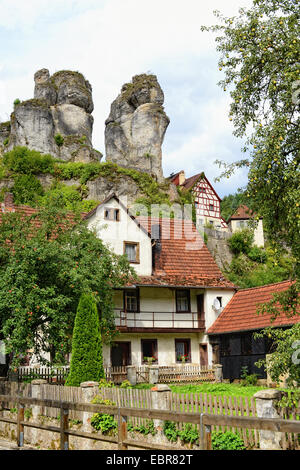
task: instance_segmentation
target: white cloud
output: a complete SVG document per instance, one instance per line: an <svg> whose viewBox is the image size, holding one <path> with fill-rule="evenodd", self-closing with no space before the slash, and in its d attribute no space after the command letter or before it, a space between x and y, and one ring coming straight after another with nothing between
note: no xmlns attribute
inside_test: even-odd
<svg viewBox="0 0 300 470"><path fill-rule="evenodd" d="M80 70L93 86L94 109L94 146L104 153L104 122L109 113L110 105L119 92L123 83L130 80L133 75L149 71L157 75L165 94L165 109L172 121L166 134L164 146L165 156L164 167L171 171L188 165L187 172L204 170L198 167L202 160L204 164L208 155L215 160L222 149L224 154L233 159L232 152L237 151L236 140L231 134L232 130L226 120L225 107L212 99L215 94L217 101L221 95L217 85L217 58L213 36L200 31L201 24L214 24L213 9L219 9L226 15L234 14L241 5L250 4L250 0L232 0L228 2L213 0L208 5L198 0L153 0L149 2L144 0L65 0L0 0L0 11L5 12L0 18L0 32L7 42L1 52L0 87L0 119L9 115L15 98L26 99L33 96L33 73L40 68L47 67L51 73L63 69ZM207 125L207 114L222 121L222 132L215 126Z"/></svg>

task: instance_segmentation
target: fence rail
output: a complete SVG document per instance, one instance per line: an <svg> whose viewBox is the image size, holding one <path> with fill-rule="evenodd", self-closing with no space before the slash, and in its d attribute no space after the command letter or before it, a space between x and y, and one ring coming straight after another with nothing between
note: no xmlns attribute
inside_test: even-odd
<svg viewBox="0 0 300 470"><path fill-rule="evenodd" d="M122 328L143 328L174 329L205 329L205 321L203 318L199 319L199 313L197 312L178 313L174 312L155 312L151 311L127 312L122 309L115 309L116 316L115 318L117 327Z"/></svg>
<svg viewBox="0 0 300 470"><path fill-rule="evenodd" d="M165 383L190 382L211 382L215 380L214 371L214 366L206 366L182 364L170 366L159 366L158 383ZM29 382L34 379L44 379L50 384L63 385L69 372L69 366L59 368L22 366L18 368L17 372L10 371L9 375L9 379L13 381L24 382ZM106 380L111 381L115 384L120 384L127 379L127 366L112 366L104 368ZM137 383L149 383L149 370L147 365L136 366L137 379Z"/></svg>
<svg viewBox="0 0 300 470"><path fill-rule="evenodd" d="M255 398L222 396L203 393L187 393L183 394L170 392L168 406L171 412L180 413L206 414L229 417L257 417ZM117 407L136 408L146 411L151 408L151 390L139 389L122 389L115 387L104 387L99 389L99 393L102 399L106 399L116 404ZM83 399L82 389L78 387L61 387L46 384L40 385L41 399L72 403L81 403ZM257 448L259 444L259 435L257 430L234 427L227 424L217 424L213 431L232 431L239 434L247 448ZM0 393L11 396L22 395L26 398L32 397L31 384L18 384L14 382L4 382L0 388ZM300 450L300 443L297 435L286 433L283 437L283 449L293 449ZM283 409L281 415L282 419L288 419L299 420L300 412L300 401L297 408L289 409ZM59 408L44 406L41 414L51 418L58 418L60 413ZM70 419L83 421L82 411L70 409L69 413ZM145 414L138 417L132 417L132 425L145 425L147 420ZM13 401L4 404L6 409L14 409L16 405ZM200 423L198 422L197 427L200 433Z"/></svg>
<svg viewBox="0 0 300 470"><path fill-rule="evenodd" d="M179 423L187 423L198 424L200 428L199 440L200 448L204 450L211 450L211 433L213 427L227 426L242 429L266 430L285 433L300 433L300 422L295 420L273 419L252 417L216 415L204 413L177 412L171 411L110 406L97 405L82 403L73 403L61 401L30 398L7 395L0 395L0 402L4 403L11 401L17 402L18 412L17 420L0 416L0 421L17 425L17 438L18 446L22 448L24 441L24 427L27 426L50 431L60 433L60 450L69 450L69 436L83 437L89 439L112 442L117 443L120 450L128 449L128 446L157 449L175 449L175 447L152 444L141 441L137 442L127 438L127 423L128 417L137 418L156 419L166 421L173 421ZM95 433L76 431L69 429L69 414L70 410L83 412L104 413L118 415L118 437L98 435ZM58 408L60 411L60 427L58 427L24 421L24 405L33 405L37 406Z"/></svg>

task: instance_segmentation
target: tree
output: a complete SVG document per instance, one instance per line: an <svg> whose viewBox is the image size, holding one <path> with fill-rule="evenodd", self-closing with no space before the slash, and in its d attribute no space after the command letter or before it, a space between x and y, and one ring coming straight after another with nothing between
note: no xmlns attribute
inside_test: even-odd
<svg viewBox="0 0 300 470"><path fill-rule="evenodd" d="M262 360L257 363L259 367L263 366L268 369L271 378L274 382L279 383L281 377L286 376L286 382L288 387L293 388L300 388L300 323L299 323L288 329L272 328L267 328L260 333L255 334L255 337L261 337L265 336L272 344L273 348L277 351L269 356L268 361Z"/></svg>
<svg viewBox="0 0 300 470"><path fill-rule="evenodd" d="M63 361L70 348L75 315L81 292L93 292L101 315L101 328L103 339L108 341L116 333L113 312L113 288L125 284L133 273L125 257L112 254L107 248L76 214L67 214L64 210L59 208L59 198L51 206L38 210L29 217L24 213L3 213L0 228L0 334L4 339L7 352L13 354L12 365L18 365L29 349L41 363L46 363L44 356L45 351L51 353L53 360L57 362Z"/></svg>
<svg viewBox="0 0 300 470"><path fill-rule="evenodd" d="M299 169L300 157L299 118L300 93L299 66L300 49L299 40L299 0L254 0L251 9L241 8L237 17L226 18L219 12L214 12L221 24L210 27L201 27L205 31L212 31L219 34L216 38L217 49L220 53L219 69L225 71L225 78L218 83L226 92L229 88L232 100L230 108L230 120L234 121L234 135L247 138L243 151L249 153L249 157L229 165L217 162L225 167L224 175L229 176L238 167L246 166L249 170L247 193L251 201L251 208L263 217L270 236L282 241L290 246L295 257L299 259L300 247L300 221L299 204L300 198ZM299 262L297 268L299 274Z"/></svg>
<svg viewBox="0 0 300 470"><path fill-rule="evenodd" d="M66 380L66 386L80 386L80 382L91 381L98 381L105 377L102 359L102 345L99 319L96 302L92 294L88 293L83 293L80 298L75 319L72 341L72 353L70 367L70 371Z"/></svg>

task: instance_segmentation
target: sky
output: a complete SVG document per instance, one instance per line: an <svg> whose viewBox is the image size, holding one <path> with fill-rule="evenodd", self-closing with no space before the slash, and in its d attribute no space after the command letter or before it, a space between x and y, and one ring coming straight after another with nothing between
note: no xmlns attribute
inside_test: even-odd
<svg viewBox="0 0 300 470"><path fill-rule="evenodd" d="M93 146L105 155L104 134L104 123L110 112L110 105L120 92L122 85L130 81L133 76L142 73L151 73L156 75L163 90L165 98L164 109L171 120L162 146L164 177L183 169L187 177L203 171L214 186L220 197L233 193L247 183L246 170L238 170L231 178L215 182L221 171L214 162L218 159L229 163L240 159L243 140L233 137L233 126L228 117L230 98L217 84L223 76L218 67L218 56L213 34L200 32L201 25L216 24L213 10L219 10L226 16L236 16L239 8L253 4L250 0L211 0L207 2L199 0L63 0L0 0L0 122L9 120L15 98L26 100L33 97L34 82L33 75L38 69L47 68L52 74L59 70L73 70L81 72L92 85L94 106Z"/></svg>

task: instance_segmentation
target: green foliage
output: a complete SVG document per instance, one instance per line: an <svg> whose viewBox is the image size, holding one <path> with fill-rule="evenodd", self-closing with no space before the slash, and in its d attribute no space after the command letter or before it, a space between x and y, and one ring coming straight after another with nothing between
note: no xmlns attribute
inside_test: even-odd
<svg viewBox="0 0 300 470"><path fill-rule="evenodd" d="M18 99L15 99L13 104L16 106L17 105L21 103L20 99L16 98Z"/></svg>
<svg viewBox="0 0 300 470"><path fill-rule="evenodd" d="M9 138L5 138L7 139L4 139L3 144L5 146L7 146L9 142Z"/></svg>
<svg viewBox="0 0 300 470"><path fill-rule="evenodd" d="M39 196L40 197L44 196L44 191L42 186L39 180L32 174L22 174L14 176L14 184L11 190L14 196L14 204L24 204L30 205L34 207L38 205Z"/></svg>
<svg viewBox="0 0 300 470"><path fill-rule="evenodd" d="M70 371L66 379L65 386L80 386L80 383L87 381L98 381L105 376L102 357L102 343L101 338L99 317L96 303L92 294L83 293L80 298L75 319L72 341L72 351L70 367Z"/></svg>
<svg viewBox="0 0 300 470"><path fill-rule="evenodd" d="M215 26L201 28L205 31L212 31L216 33L217 50L220 54L219 67L224 73L224 78L218 83L225 91L229 90L231 98L230 117L234 125L234 135L247 138L243 151L248 153L249 157L229 165L219 162L226 167L222 176L230 176L236 168L245 167L249 170L248 177L247 195L251 201L251 208L263 218L264 224L273 240L279 240L291 247L294 257L300 260L300 221L299 204L300 196L299 173L299 104L299 0L255 0L250 7L240 9L239 14L231 18L224 17L220 12L215 12L218 22Z"/></svg>
<svg viewBox="0 0 300 470"><path fill-rule="evenodd" d="M114 388L115 386L113 382L111 381L106 381L106 379L102 378L99 382L99 389L104 388Z"/></svg>
<svg viewBox="0 0 300 470"><path fill-rule="evenodd" d="M56 143L57 146L60 147L64 144L64 139L61 134L56 134L54 137L54 139Z"/></svg>
<svg viewBox="0 0 300 470"><path fill-rule="evenodd" d="M114 434L117 428L117 423L114 418L113 415L97 413L93 415L91 419L91 423L92 427L103 434Z"/></svg>
<svg viewBox="0 0 300 470"><path fill-rule="evenodd" d="M101 329L103 341L109 341L115 333L113 302L113 287L123 285L134 274L125 257L112 254L97 236L79 219L67 217L65 210L60 208L59 198L52 205L29 216L13 213L3 213L0 229L0 333L5 340L6 351L13 354L12 366L18 365L23 357L30 349L41 364L47 364L44 353L51 353L55 363L63 363L65 355L70 352L71 340L77 306L82 292L93 292L101 315Z"/></svg>
<svg viewBox="0 0 300 470"><path fill-rule="evenodd" d="M127 380L126 380L122 382L120 386L121 389L130 389L131 387L131 383Z"/></svg>
<svg viewBox="0 0 300 470"><path fill-rule="evenodd" d="M235 254L246 253L246 255L250 251L253 241L254 237L253 233L254 232L249 229L245 229L237 231L228 239L228 244L231 251Z"/></svg>
<svg viewBox="0 0 300 470"><path fill-rule="evenodd" d="M30 408L26 408L28 409L25 409L24 413L24 417L29 420L32 416L32 409Z"/></svg>
<svg viewBox="0 0 300 470"><path fill-rule="evenodd" d="M297 323L290 328L284 329L268 327L261 332L255 334L255 338L263 337L267 337L270 342L272 342L272 349L276 351L268 357L268 361L264 360L258 361L257 365L261 367L262 366L267 369L272 380L277 383L281 382L279 377L287 375L286 383L289 388L300 388L300 369L299 365L300 355L300 323Z"/></svg>
<svg viewBox="0 0 300 470"><path fill-rule="evenodd" d="M243 366L241 370L241 376L242 380L241 384L244 386L254 386L257 384L258 378L257 374L248 374L248 368L247 366Z"/></svg>
<svg viewBox="0 0 300 470"><path fill-rule="evenodd" d="M222 432L224 431L221 431L217 432L213 432L212 435L212 450L245 450L244 442L240 436L230 431Z"/></svg>
<svg viewBox="0 0 300 470"><path fill-rule="evenodd" d="M282 396L280 400L277 402L277 406L281 407L279 408L297 409L300 399L300 391L298 390L290 390L282 392Z"/></svg>
<svg viewBox="0 0 300 470"><path fill-rule="evenodd" d="M26 147L21 147L19 146L4 154L3 161L4 164L7 168L15 173L27 174L52 173L54 169L54 164L55 160L51 155L47 154L44 155L34 150L31 150Z"/></svg>
<svg viewBox="0 0 300 470"><path fill-rule="evenodd" d="M255 262L261 263L265 263L267 260L267 256L266 252L263 248L255 246L252 246L252 247L248 252L247 254L249 259Z"/></svg>
<svg viewBox="0 0 300 470"><path fill-rule="evenodd" d="M166 421L164 422L163 431L168 440L172 442L176 442L178 439L178 431L175 422Z"/></svg>
<svg viewBox="0 0 300 470"><path fill-rule="evenodd" d="M104 399L100 396L102 395L96 395L91 402L93 404L98 404L108 406L116 406L116 403L108 399Z"/></svg>
<svg viewBox="0 0 300 470"><path fill-rule="evenodd" d="M184 443L188 443L192 444L196 442L199 438L199 434L196 426L189 423L185 423L182 429L178 429L175 422L165 421L164 424L163 431L168 440L172 442L177 442L178 438Z"/></svg>
<svg viewBox="0 0 300 470"><path fill-rule="evenodd" d="M133 425L130 423L129 422L127 428L129 432L136 432L140 433L144 435L149 435L150 433L153 437L157 432L154 426L154 422L151 420L147 420L145 424L135 425Z"/></svg>
<svg viewBox="0 0 300 470"><path fill-rule="evenodd" d="M48 206L52 200L56 200L59 196L61 200L64 207L68 210L76 212L88 212L98 205L100 201L90 200L83 200L83 196L82 186L78 186L74 185L70 186L64 184L60 182L55 181L50 188L46 190L43 197L39 199L39 206Z"/></svg>

